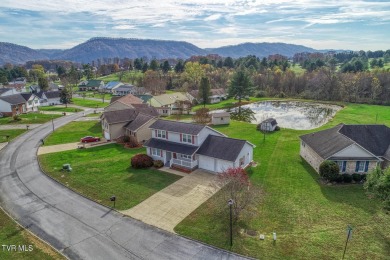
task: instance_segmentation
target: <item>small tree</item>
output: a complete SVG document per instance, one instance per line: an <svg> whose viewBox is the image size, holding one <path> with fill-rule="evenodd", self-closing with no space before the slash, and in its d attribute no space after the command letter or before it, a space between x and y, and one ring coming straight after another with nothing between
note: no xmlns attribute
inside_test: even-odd
<svg viewBox="0 0 390 260"><path fill-rule="evenodd" d="M207 108L203 108L196 110L196 111L192 118L193 118L194 122L201 124L206 124L210 122L211 121L211 117L209 113L209 109Z"/></svg>
<svg viewBox="0 0 390 260"><path fill-rule="evenodd" d="M70 93L67 88L63 88L60 92L60 102L66 105L67 108L67 105L71 103L71 97Z"/></svg>
<svg viewBox="0 0 390 260"><path fill-rule="evenodd" d="M338 164L333 161L332 161L326 160L328 161L325 161L320 164L319 171L320 176L329 181L334 181L338 178L340 170Z"/></svg>
<svg viewBox="0 0 390 260"><path fill-rule="evenodd" d="M229 168L224 171L218 175L218 184L222 187L221 192L221 198L224 200L219 203L222 205L226 205L228 200L231 199L235 202L232 206L233 212L233 222L236 223L241 218L244 213L249 213L253 207L251 207L259 198L260 192L258 188L252 186L247 173L242 167L238 167L236 168Z"/></svg>
<svg viewBox="0 0 390 260"><path fill-rule="evenodd" d="M231 115L231 119L239 121L248 122L250 123L253 120L255 120L254 114L256 114L249 108L242 108L240 112L240 110L237 111L237 110L230 113Z"/></svg>
<svg viewBox="0 0 390 260"><path fill-rule="evenodd" d="M48 80L47 78L42 76L43 77L39 77L38 80L38 84L41 90L43 91L47 91L49 89L49 85Z"/></svg>
<svg viewBox="0 0 390 260"><path fill-rule="evenodd" d="M384 170L381 170L378 166L377 168L373 170L367 175L367 179L364 185L364 189L365 188L367 192L383 201L385 209L390 210L390 167Z"/></svg>

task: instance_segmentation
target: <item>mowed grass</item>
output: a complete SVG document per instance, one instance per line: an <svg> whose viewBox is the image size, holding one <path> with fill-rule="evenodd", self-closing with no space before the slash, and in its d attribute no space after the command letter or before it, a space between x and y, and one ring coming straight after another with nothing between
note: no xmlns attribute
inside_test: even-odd
<svg viewBox="0 0 390 260"><path fill-rule="evenodd" d="M318 181L319 176L299 155L299 135L319 130L302 131L283 129L278 132L267 134L265 143L261 134L255 130L255 125L233 121L230 126L219 126L215 128L231 137L239 138L248 140L257 146L254 150L254 160L260 164L253 169L250 178L253 184L262 188L264 194L262 200L257 202L254 218L247 218L238 224L237 229L244 228L258 231L266 235L266 239L262 240L235 233L233 248L229 247L229 212L227 206L221 214L216 208L216 197L213 197L201 206L178 225L174 230L178 233L216 246L261 259L342 259L346 236L346 229L349 224L353 227L353 238L349 242L346 254L346 259L389 259L390 253L390 214L383 211L379 202L367 196L362 186L358 184L330 186L322 184ZM365 123L370 124L375 123L377 114L377 122L390 126L390 107L351 104L347 104L323 129L342 123L359 124ZM277 232L277 241L273 244L272 237L273 232Z"/></svg>
<svg viewBox="0 0 390 260"><path fill-rule="evenodd" d="M38 260L61 259L67 259L61 255L50 247L26 231L18 225L0 209L0 244L9 246L12 245L20 246L24 245L28 248L29 244L33 246L32 251L20 252L11 251L7 251L6 248L1 247L0 255L0 259L14 259L16 260L21 259Z"/></svg>
<svg viewBox="0 0 390 260"><path fill-rule="evenodd" d="M90 108L103 108L107 106L109 104L106 102L99 101L95 100L92 100L80 98L72 98L72 103L75 105Z"/></svg>
<svg viewBox="0 0 390 260"><path fill-rule="evenodd" d="M211 110L226 109L237 107L238 100L233 98L229 98L218 103L210 104L206 104L206 106L205 107ZM243 103L247 104L257 102L259 101L274 100L278 98L262 98L250 97L249 100L243 99L242 100ZM204 107L203 104L201 104L194 106L191 111L195 111L199 109Z"/></svg>
<svg viewBox="0 0 390 260"><path fill-rule="evenodd" d="M12 129L10 130L0 130L0 143L5 142L11 141L13 139L25 132L26 132L26 129ZM8 139L7 137L8 135Z"/></svg>
<svg viewBox="0 0 390 260"><path fill-rule="evenodd" d="M79 142L81 138L87 136L91 136L102 137L102 130L100 122L94 121L74 121L67 124L57 129L44 140L45 146L50 145L54 145L68 143Z"/></svg>
<svg viewBox="0 0 390 260"><path fill-rule="evenodd" d="M130 83L132 82L132 79L137 79L135 78L143 77L143 73L140 71L127 71L122 75L122 79L120 80L120 73L115 73L105 76L99 77L96 79L102 80L106 83L110 82L111 81L119 81Z"/></svg>
<svg viewBox="0 0 390 260"><path fill-rule="evenodd" d="M55 119L61 117L62 115L41 114L39 113L29 113L27 114L22 114L19 116L20 120L15 120L11 117L6 117L0 118L0 125L11 124L42 124L47 122L51 120L51 119Z"/></svg>
<svg viewBox="0 0 390 260"><path fill-rule="evenodd" d="M69 151L42 155L39 156L39 160L45 172L68 187L101 203L108 206L112 206L112 202L108 199L115 194L117 199L116 204L116 208L120 210L128 209L138 204L158 191L178 180L180 176L170 174L153 169L134 169L130 167L130 158L137 153L144 153L146 148L130 149L126 149L117 144L111 144L87 149ZM69 173L60 170L63 163L70 163L73 171Z"/></svg>
<svg viewBox="0 0 390 260"><path fill-rule="evenodd" d="M82 111L82 109L70 107L60 106L41 106L43 107L39 107L40 112L41 111L60 112L78 112Z"/></svg>

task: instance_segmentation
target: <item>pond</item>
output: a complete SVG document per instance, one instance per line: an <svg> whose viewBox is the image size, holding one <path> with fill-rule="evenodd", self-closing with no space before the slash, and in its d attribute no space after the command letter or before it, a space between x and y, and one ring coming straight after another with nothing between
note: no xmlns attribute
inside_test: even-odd
<svg viewBox="0 0 390 260"><path fill-rule="evenodd" d="M307 130L317 128L328 122L342 107L335 105L308 102L290 101L267 101L265 102L259 102L241 106L244 108L249 108L254 111L256 120L252 121L253 124L257 124L268 118L275 118L278 124L282 128L287 128L299 130Z"/></svg>

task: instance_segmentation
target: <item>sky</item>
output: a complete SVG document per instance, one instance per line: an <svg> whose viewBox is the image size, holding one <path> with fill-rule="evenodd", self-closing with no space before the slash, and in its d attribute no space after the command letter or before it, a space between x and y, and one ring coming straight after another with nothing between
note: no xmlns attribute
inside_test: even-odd
<svg viewBox="0 0 390 260"><path fill-rule="evenodd" d="M113 37L170 40L186 41L202 48L211 48L248 42L280 42L298 44L317 49L372 50L390 50L390 1L334 0L189 0L93 0L52 0L48 1L36 0L0 0L0 42L9 42L37 49L42 48L64 49L73 47L93 37Z"/></svg>

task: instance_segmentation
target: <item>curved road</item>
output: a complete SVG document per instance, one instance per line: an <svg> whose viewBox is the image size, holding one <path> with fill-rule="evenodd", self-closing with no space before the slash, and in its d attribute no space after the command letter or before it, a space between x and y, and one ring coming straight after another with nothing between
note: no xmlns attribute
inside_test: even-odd
<svg viewBox="0 0 390 260"><path fill-rule="evenodd" d="M242 257L163 231L122 215L87 199L75 193L54 181L41 172L37 160L36 153L42 139L52 131L52 124L49 122L17 138L0 152L0 205L21 224L59 250L70 259L206 259L243 259ZM54 122L56 128L82 116L82 112L57 119Z"/></svg>

